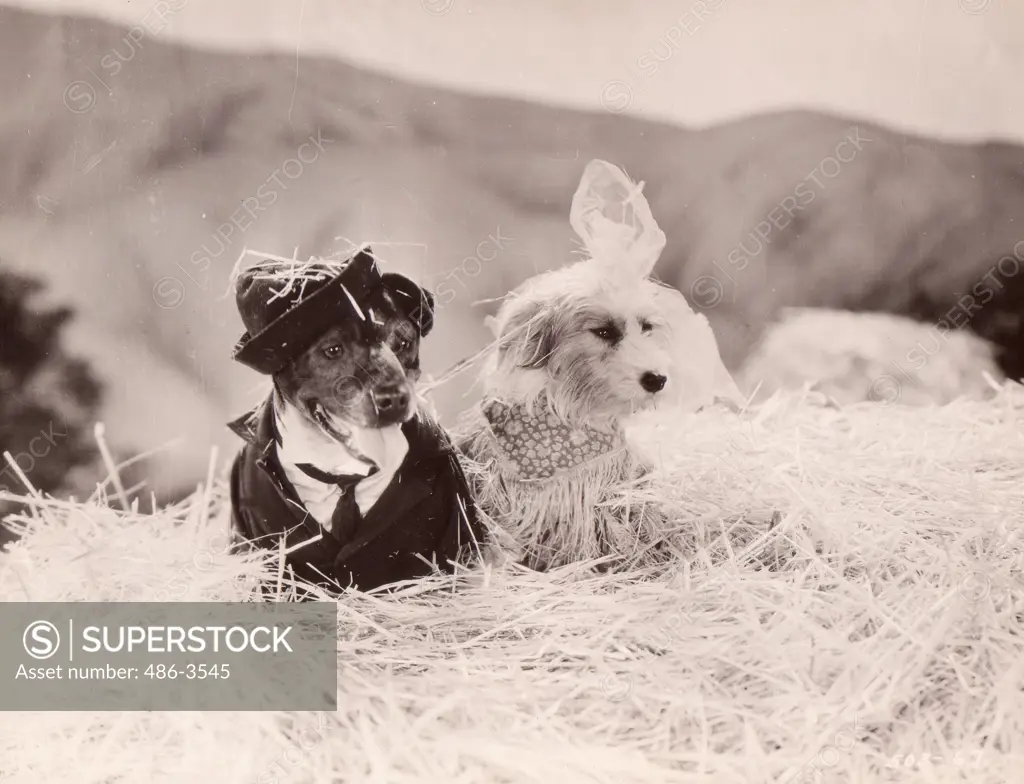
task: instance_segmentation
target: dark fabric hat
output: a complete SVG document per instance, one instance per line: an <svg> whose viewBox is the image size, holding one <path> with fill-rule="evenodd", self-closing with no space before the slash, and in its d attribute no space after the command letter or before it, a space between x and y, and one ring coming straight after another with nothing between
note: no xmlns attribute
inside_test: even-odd
<svg viewBox="0 0 1024 784"><path fill-rule="evenodd" d="M246 331L237 342L233 354L234 359L261 373L269 375L284 369L318 337L334 324L346 319L366 320L365 307L373 304L382 293L384 282L371 249L367 247L361 250L334 275L322 266L291 280L279 274L271 276L272 267L268 264L258 264L244 271L239 277L236 289L236 304Z"/></svg>

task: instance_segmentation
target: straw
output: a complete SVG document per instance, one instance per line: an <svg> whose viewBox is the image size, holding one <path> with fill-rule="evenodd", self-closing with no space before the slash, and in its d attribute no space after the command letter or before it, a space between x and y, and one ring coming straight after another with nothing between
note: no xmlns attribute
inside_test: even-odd
<svg viewBox="0 0 1024 784"><path fill-rule="evenodd" d="M629 488L631 503L656 502L667 510L676 541L670 564L602 573L586 562L539 574L508 563L413 581L392 595L348 593L338 602L339 713L329 714L255 713L26 713L0 720L0 766L7 781L427 782L734 782L1017 781L1024 762L1024 563L1019 538L1024 516L1024 389L1003 384L989 401L958 399L945 406L835 405L812 392L782 391L737 413L715 407L668 421L654 414L640 420L629 435L658 466L653 486ZM293 590L276 551L238 555L223 551L229 505L223 481L213 481L184 503L151 515L33 497L47 512L0 561L0 596L9 601L201 601L254 599L257 578Z"/></svg>
<svg viewBox="0 0 1024 784"><path fill-rule="evenodd" d="M335 276L344 269L352 258L365 248L372 247L375 259L386 265L388 259L381 253L389 247L426 247L422 243L386 241L371 241L355 243L345 237L336 237L335 241L341 241L338 249L326 256L311 256L300 261L297 247L289 258L244 246L232 269L224 296L230 296L241 273L251 267L258 269L255 279L268 280L280 284L280 288L275 290L273 298L284 296L296 286L303 287L309 282L322 280ZM251 257L259 260L250 266L244 262Z"/></svg>

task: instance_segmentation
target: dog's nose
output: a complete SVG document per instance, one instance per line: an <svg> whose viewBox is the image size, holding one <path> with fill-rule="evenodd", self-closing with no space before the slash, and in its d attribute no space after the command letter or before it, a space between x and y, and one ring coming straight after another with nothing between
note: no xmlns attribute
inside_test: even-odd
<svg viewBox="0 0 1024 784"><path fill-rule="evenodd" d="M398 387L393 387L378 391L373 394L373 399L377 409L380 412L390 412L404 409L409 404L409 394L404 388Z"/></svg>
<svg viewBox="0 0 1024 784"><path fill-rule="evenodd" d="M656 393L662 390L665 386L667 381L667 377L663 375L651 372L644 372L640 379L640 383L644 390L650 393Z"/></svg>

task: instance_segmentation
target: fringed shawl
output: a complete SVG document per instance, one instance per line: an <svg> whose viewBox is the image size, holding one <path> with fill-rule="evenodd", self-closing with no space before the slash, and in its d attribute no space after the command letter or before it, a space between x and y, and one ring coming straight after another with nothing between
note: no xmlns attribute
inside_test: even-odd
<svg viewBox="0 0 1024 784"><path fill-rule="evenodd" d="M473 487L478 505L499 525L501 532L512 539L525 563L538 569L611 555L629 556L645 548L653 536L651 515L641 508L631 508L621 496L628 493L628 485L645 474L645 468L630 451L620 428L604 430L587 426L575 426L559 418L545 404L533 409L491 400L478 407L471 434L460 443L467 456L467 475Z"/></svg>

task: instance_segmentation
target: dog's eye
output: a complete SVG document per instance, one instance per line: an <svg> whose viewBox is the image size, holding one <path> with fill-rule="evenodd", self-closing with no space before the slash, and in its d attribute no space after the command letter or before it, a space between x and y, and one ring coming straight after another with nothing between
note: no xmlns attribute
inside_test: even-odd
<svg viewBox="0 0 1024 784"><path fill-rule="evenodd" d="M642 333L646 334L650 333L654 329L653 324L649 320L645 319L640 319L640 325Z"/></svg>
<svg viewBox="0 0 1024 784"><path fill-rule="evenodd" d="M334 359L341 355L342 351L341 346L336 345L332 345L325 348L323 352L326 357L330 359Z"/></svg>
<svg viewBox="0 0 1024 784"><path fill-rule="evenodd" d="M408 339L401 338L396 341L395 350L398 351L403 351L410 347L411 343Z"/></svg>
<svg viewBox="0 0 1024 784"><path fill-rule="evenodd" d="M591 329L592 334L604 341L609 343L613 343L619 340L620 334L616 328L611 326L603 326Z"/></svg>

